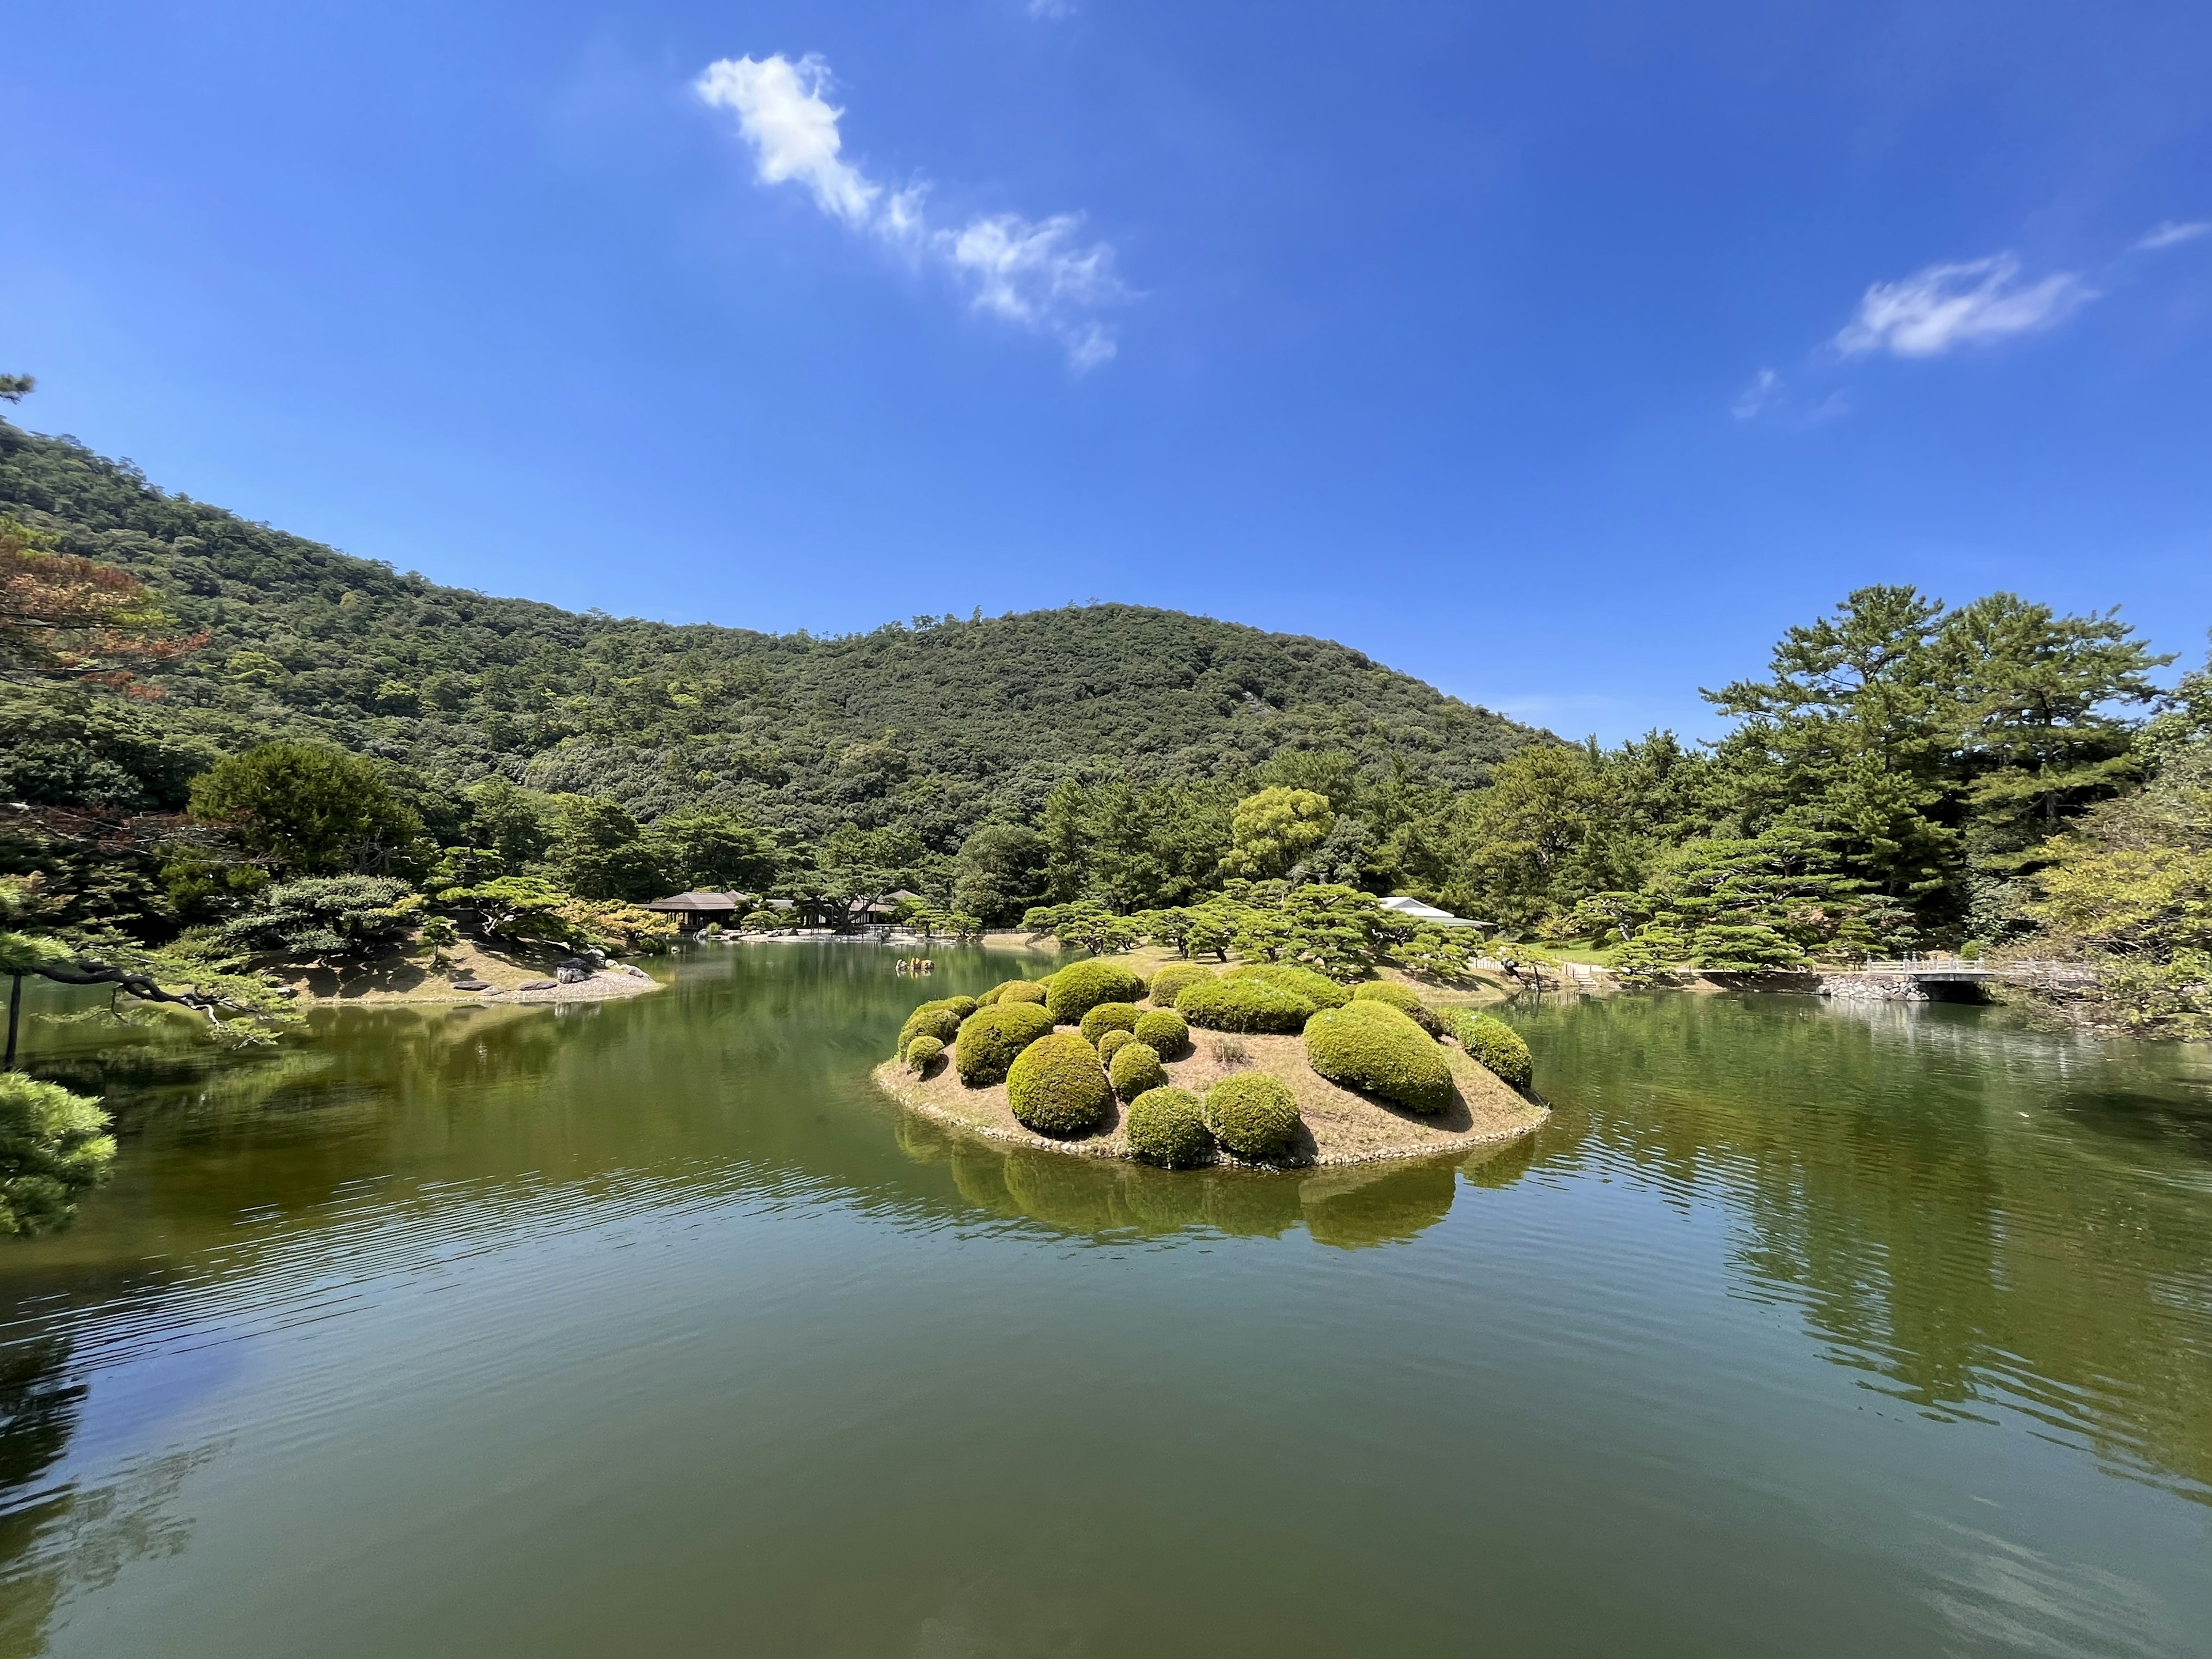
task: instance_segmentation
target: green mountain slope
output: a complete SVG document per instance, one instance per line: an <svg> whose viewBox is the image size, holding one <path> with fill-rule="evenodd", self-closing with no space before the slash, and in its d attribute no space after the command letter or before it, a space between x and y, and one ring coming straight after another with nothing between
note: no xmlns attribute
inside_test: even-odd
<svg viewBox="0 0 2212 1659"><path fill-rule="evenodd" d="M164 726L216 750L235 749L277 733L310 737L404 763L456 786L495 772L543 789L612 795L645 820L681 803L724 804L811 839L844 822L910 826L940 851L992 817L1033 817L1055 781L1119 774L1138 782L1229 779L1285 750L1343 749L1375 777L1398 772L1462 790L1486 781L1492 764L1545 735L1454 699L1339 645L1169 611L1115 605L884 627L865 635L822 638L614 618L442 586L157 489L127 465L0 422L0 510L59 535L65 550L120 563L157 589L186 629L208 632L207 647L158 677Z"/></svg>

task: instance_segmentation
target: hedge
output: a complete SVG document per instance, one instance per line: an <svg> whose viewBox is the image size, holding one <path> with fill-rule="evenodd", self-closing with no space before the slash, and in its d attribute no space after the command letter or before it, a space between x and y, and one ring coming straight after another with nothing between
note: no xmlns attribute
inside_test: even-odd
<svg viewBox="0 0 2212 1659"><path fill-rule="evenodd" d="M1305 1027L1304 1043L1310 1065L1322 1076L1342 1086L1367 1092L1420 1114L1440 1112L1451 1105L1456 1091L1445 1054L1413 1019L1382 1002L1368 1000L1318 1013Z"/></svg>
<svg viewBox="0 0 2212 1659"><path fill-rule="evenodd" d="M1352 998L1351 988L1310 969L1289 964L1264 963L1243 965L1231 970L1225 977L1233 980L1257 980L1303 997L1318 1008L1339 1007Z"/></svg>
<svg viewBox="0 0 2212 1659"><path fill-rule="evenodd" d="M1162 968L1151 978L1148 996L1155 1007L1164 1009L1173 1007L1177 994L1188 985L1215 977L1213 970L1194 963L1174 963Z"/></svg>
<svg viewBox="0 0 2212 1659"><path fill-rule="evenodd" d="M944 1001L934 1001L922 1004L911 1012L901 1028L895 1051L902 1055L911 1041L918 1036L927 1035L946 1042L952 1041L961 1029L963 1018Z"/></svg>
<svg viewBox="0 0 2212 1659"><path fill-rule="evenodd" d="M1170 1085L1158 1087L1139 1095L1130 1104L1125 1117L1125 1132L1133 1155L1143 1161L1170 1169L1188 1168L1212 1160L1215 1138L1206 1125L1202 1103L1188 1091Z"/></svg>
<svg viewBox="0 0 2212 1659"><path fill-rule="evenodd" d="M1140 1042L1133 1040L1116 1048L1107 1068L1114 1093L1123 1101L1133 1101L1136 1096L1166 1085L1168 1078L1157 1051Z"/></svg>
<svg viewBox="0 0 2212 1659"><path fill-rule="evenodd" d="M1530 1087L1533 1080L1533 1058L1528 1045L1517 1032L1494 1016L1462 1012L1453 1016L1453 1031L1469 1054L1511 1086L1522 1091Z"/></svg>
<svg viewBox="0 0 2212 1659"><path fill-rule="evenodd" d="M1134 1032L1139 1015L1133 1003L1114 1001L1098 1004L1082 1016L1079 1025L1081 1036L1096 1045L1105 1032L1115 1030Z"/></svg>
<svg viewBox="0 0 2212 1659"><path fill-rule="evenodd" d="M1101 1034L1096 1044L1101 1061L1109 1065L1113 1055L1120 1047L1137 1040L1132 1032L1117 1029L1109 1029Z"/></svg>
<svg viewBox="0 0 2212 1659"><path fill-rule="evenodd" d="M981 1009L959 1027L955 1051L956 1066L963 1081L973 1086L982 1086L1003 1081L1017 1055L1054 1029L1050 1016L1042 1008L1025 1002L1008 1002L1003 1000L998 1005Z"/></svg>
<svg viewBox="0 0 2212 1659"><path fill-rule="evenodd" d="M948 1007L963 1020L973 1014L981 1005L980 999L962 995L942 1000L942 1006Z"/></svg>
<svg viewBox="0 0 2212 1659"><path fill-rule="evenodd" d="M1241 1073L1221 1080L1208 1091L1203 1104L1207 1125L1219 1141L1240 1158L1257 1163L1282 1163L1294 1148L1302 1126L1293 1094L1284 1083L1262 1073Z"/></svg>
<svg viewBox="0 0 2212 1659"><path fill-rule="evenodd" d="M937 1037L925 1034L914 1038L904 1051L904 1060L908 1068L917 1074L923 1074L945 1054L945 1043Z"/></svg>
<svg viewBox="0 0 2212 1659"><path fill-rule="evenodd" d="M1046 1001L1046 986L1044 982L1023 980L1016 980L1005 982L995 988L990 996L996 1004L1024 1003L1042 1005Z"/></svg>
<svg viewBox="0 0 2212 1659"><path fill-rule="evenodd" d="M1182 1054L1189 1045L1188 1024L1180 1013L1171 1009L1157 1009L1142 1014L1133 1028L1136 1040L1146 1043L1164 1057Z"/></svg>
<svg viewBox="0 0 2212 1659"><path fill-rule="evenodd" d="M1248 979L1212 979L1186 987L1176 997L1176 1010L1191 1025L1231 1032L1286 1034L1297 1032L1317 1010L1316 1003L1261 980Z"/></svg>
<svg viewBox="0 0 2212 1659"><path fill-rule="evenodd" d="M1094 960L1076 963L1062 969L1045 981L1045 1003L1057 1024L1075 1024L1095 1006L1109 1002L1133 1003L1144 994L1144 981L1128 969L1112 963Z"/></svg>
<svg viewBox="0 0 2212 1659"><path fill-rule="evenodd" d="M1057 1137L1077 1137L1094 1132L1104 1120L1113 1097L1107 1079L1101 1071L1096 1050L1076 1033L1048 1033L1024 1048L1013 1062L1007 1077L1008 1101L1016 1119L1035 1132Z"/></svg>
<svg viewBox="0 0 2212 1659"><path fill-rule="evenodd" d="M979 1007L995 1006L1006 987L1004 981L1000 985L994 986L979 994L976 1000Z"/></svg>
<svg viewBox="0 0 2212 1659"><path fill-rule="evenodd" d="M1382 981L1360 983L1352 992L1353 1000L1376 1002L1393 1008L1412 1018L1432 1037L1440 1038L1444 1033L1444 1023L1435 1012L1427 1008L1414 994L1400 986Z"/></svg>

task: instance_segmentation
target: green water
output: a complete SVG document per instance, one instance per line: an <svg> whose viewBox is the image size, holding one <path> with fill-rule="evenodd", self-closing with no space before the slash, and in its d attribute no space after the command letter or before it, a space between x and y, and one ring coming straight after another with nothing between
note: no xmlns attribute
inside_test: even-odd
<svg viewBox="0 0 2212 1659"><path fill-rule="evenodd" d="M2212 1653L2212 1067L2202 1052L2039 1035L1997 1009L1850 1010L1784 999L1620 998L1516 1012L1558 1114L1534 1140L1475 1163L1274 1176L1164 1174L994 1151L902 1118L866 1080L916 988L866 946L767 946L696 952L662 994L574 1011L356 1011L319 1016L312 1041L240 1061L158 1036L118 1047L89 1025L33 1028L44 1070L106 1088L125 1119L118 1176L67 1237L0 1245L0 1655L343 1656L1928 1655ZM1005 977L1009 959L942 957L935 994Z"/></svg>

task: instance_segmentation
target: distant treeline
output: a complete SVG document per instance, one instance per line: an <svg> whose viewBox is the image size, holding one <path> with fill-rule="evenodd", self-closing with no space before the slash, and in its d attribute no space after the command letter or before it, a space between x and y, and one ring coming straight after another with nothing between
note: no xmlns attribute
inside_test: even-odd
<svg viewBox="0 0 2212 1659"><path fill-rule="evenodd" d="M1453 700L1342 647L1166 611L1108 605L990 618L927 618L834 639L617 620L442 587L158 491L126 465L0 423L0 504L25 582L76 559L82 580L114 572L111 635L143 646L130 671L103 672L97 649L15 654L0 704L0 801L13 802L0 872L39 872L58 924L161 944L185 929L231 927L265 883L310 869L256 842L254 808L224 809L205 781L221 763L289 744L358 757L392 809L374 833L316 855L313 870L436 885L526 878L587 903L628 903L690 885L787 896L820 916L904 887L945 913L1010 925L1033 908L1083 904L1113 915L1192 908L1236 880L1410 895L1528 939L1582 940L1646 971L1678 964L1750 971L1905 948L2042 949L2098 957L2139 1021L2179 1030L2200 1018L2209 696L2202 673L2163 693L2153 678L2169 663L2112 614L2071 617L2004 592L1952 609L1907 586L1866 587L1777 643L1766 675L1705 693L1731 725L1711 745L1657 732L1613 749L1568 744Z"/></svg>

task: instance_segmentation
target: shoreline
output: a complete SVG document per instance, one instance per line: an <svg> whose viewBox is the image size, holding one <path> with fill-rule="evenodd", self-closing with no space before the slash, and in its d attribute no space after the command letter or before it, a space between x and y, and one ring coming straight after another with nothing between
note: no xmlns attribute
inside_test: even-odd
<svg viewBox="0 0 2212 1659"><path fill-rule="evenodd" d="M473 938L465 938L444 954L445 967L433 967L430 953L419 944L375 959L332 967L313 963L264 962L262 969L291 989L295 1007L533 1006L618 1000L665 988L663 981L629 964L609 964L580 982L522 988L556 979L565 950L537 943L495 951ZM454 977L472 977L484 983L482 990L457 989L450 983Z"/></svg>

